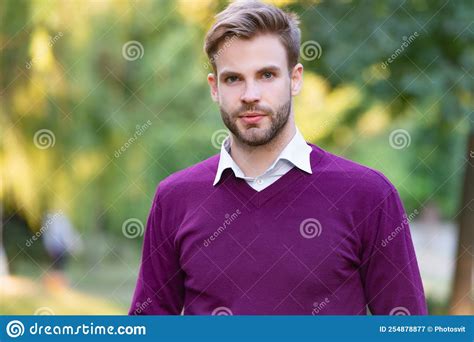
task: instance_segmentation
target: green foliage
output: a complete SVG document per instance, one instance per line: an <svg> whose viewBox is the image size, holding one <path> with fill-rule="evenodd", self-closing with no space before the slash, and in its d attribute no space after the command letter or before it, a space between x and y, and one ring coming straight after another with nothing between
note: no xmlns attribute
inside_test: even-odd
<svg viewBox="0 0 474 342"><path fill-rule="evenodd" d="M145 223L156 186L167 175L217 153L211 142L212 133L223 127L218 110L211 100L205 78L208 72L202 46L204 34L216 10L224 4L203 6L205 15L184 11L173 1L151 1L125 2L117 0L108 2L80 2L58 1L53 3L5 1L0 5L1 13L2 54L0 64L2 145L0 157L5 183L2 201L7 209L7 218L17 212L27 219L32 229L38 229L44 211L51 208L60 208L68 213L77 227L84 232L104 230L121 234L122 222L135 216ZM315 61L304 62L306 72L317 74L328 80L333 89L346 85L356 86L363 99L345 112L340 125L351 127L357 125L363 113L379 103L390 113L390 125L373 137L355 137L350 145L342 149L336 130L315 143L380 169L391 176L411 209L428 199L438 200L448 215L454 213L457 201L465 135L472 129L474 41L472 22L474 11L471 1L444 2L439 1L327 2L311 6L305 2L290 5L302 18L303 41L315 40L322 46L322 57ZM389 131L402 127L411 133L411 146L401 151L392 149L388 143ZM35 132L46 128L54 133L55 145L46 149L38 149L34 143ZM122 50L129 41L138 41L143 47L143 57L133 61L125 59ZM382 65L415 31L418 35L402 53L383 69ZM61 32L60 38L48 45ZM128 147L115 156L128 142Z"/></svg>
<svg viewBox="0 0 474 342"><path fill-rule="evenodd" d="M327 78L333 87L347 83L356 85L363 94L363 99L358 106L345 114L344 124L351 126L356 124L362 113L376 103L382 103L393 119L390 129L403 128L410 133L411 143L406 149L395 151L387 144L390 131L383 132L377 139L379 146L369 140L357 141L360 161L371 159L374 151L382 150L380 154L383 160L377 167L388 174L405 174L392 179L410 208L418 208L427 200L435 201L443 208L446 215L453 216L457 211L460 186L466 157L465 141L469 132L474 132L474 33L472 22L474 15L474 4L470 1L438 1L414 0L410 1L377 1L323 2L315 6L299 5L291 6L297 13L301 13L303 24L303 41L314 40L320 44L322 50L321 59L304 63L306 70L318 73ZM334 135L329 135L324 144L329 147L337 143Z"/></svg>

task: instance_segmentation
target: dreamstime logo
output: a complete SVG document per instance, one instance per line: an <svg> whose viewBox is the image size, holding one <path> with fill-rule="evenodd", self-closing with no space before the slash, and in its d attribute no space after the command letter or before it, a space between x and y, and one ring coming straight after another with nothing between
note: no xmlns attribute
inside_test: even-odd
<svg viewBox="0 0 474 342"><path fill-rule="evenodd" d="M220 129L216 131L215 131L212 136L211 139L212 146L217 149L221 149L220 148L224 140L229 136L229 132L225 129Z"/></svg>
<svg viewBox="0 0 474 342"><path fill-rule="evenodd" d="M233 37L227 36L223 39L226 40L221 45L221 46L217 52L212 56L208 62L204 64L204 66L207 70L211 65L215 65L216 62L225 51L227 49L231 46L232 43L240 37L240 35L235 35L231 36Z"/></svg>
<svg viewBox="0 0 474 342"><path fill-rule="evenodd" d="M419 34L416 30L412 35L408 36L403 36L403 42L399 48L397 48L389 58L381 64L382 68L386 69L388 65L392 63L400 55L401 55L408 46L419 36Z"/></svg>
<svg viewBox="0 0 474 342"><path fill-rule="evenodd" d="M52 309L48 307L39 307L34 313L34 315L55 315Z"/></svg>
<svg viewBox="0 0 474 342"><path fill-rule="evenodd" d="M153 302L149 296L144 303L137 302L136 305L137 308L134 311L135 315L140 314Z"/></svg>
<svg viewBox="0 0 474 342"><path fill-rule="evenodd" d="M400 225L397 226L386 238L381 241L381 245L382 247L386 247L389 243L391 241L402 231L406 228L409 227L409 223L413 221L415 217L419 214L419 212L416 208L408 217L405 212L403 215L403 219Z"/></svg>
<svg viewBox="0 0 474 342"><path fill-rule="evenodd" d="M134 61L138 59L141 59L144 55L144 48L142 44L138 41L132 40L133 41L129 41L123 45L122 50L122 55L126 60L130 61Z"/></svg>
<svg viewBox="0 0 474 342"><path fill-rule="evenodd" d="M232 310L226 307L218 307L212 311L212 315L216 315L221 316L219 315L227 316L231 316L233 315Z"/></svg>
<svg viewBox="0 0 474 342"><path fill-rule="evenodd" d="M397 129L393 131L392 131L389 137L389 143L392 148L397 149L401 149L405 148L409 146L411 142L411 137L409 133L409 132L403 129Z"/></svg>
<svg viewBox="0 0 474 342"><path fill-rule="evenodd" d="M55 144L55 137L54 133L50 130L46 129L40 129L34 134L33 141L36 147L40 149L47 149L54 146Z"/></svg>
<svg viewBox="0 0 474 342"><path fill-rule="evenodd" d="M321 303L317 302L315 302L313 303L313 307L312 314L313 316L319 314L330 302L330 300L326 297Z"/></svg>
<svg viewBox="0 0 474 342"><path fill-rule="evenodd" d="M305 42L301 45L300 50L301 58L307 61L312 61L321 57L322 53L322 48L321 46L318 42L311 40Z"/></svg>
<svg viewBox="0 0 474 342"><path fill-rule="evenodd" d="M144 231L144 227L142 222L139 219L135 218L130 218L125 221L122 226L122 231L125 237L132 239L143 235Z"/></svg>
<svg viewBox="0 0 474 342"><path fill-rule="evenodd" d="M152 124L151 120L147 120L144 124L140 125L136 125L136 129L133 136L130 137L120 148L116 150L114 154L115 158L119 158L135 141L137 141L140 136L145 133L145 132Z"/></svg>
<svg viewBox="0 0 474 342"><path fill-rule="evenodd" d="M27 247L31 247L35 241L39 239L46 229L48 229L54 221L58 219L63 213L61 210L53 215L48 215L47 218L46 222L41 226L40 230L36 232L33 236L25 241L25 246Z"/></svg>
<svg viewBox="0 0 474 342"><path fill-rule="evenodd" d="M395 307L390 311L389 315L400 315L402 316L411 315L410 311L406 308L404 307Z"/></svg>
<svg viewBox="0 0 474 342"><path fill-rule="evenodd" d="M54 37L50 37L50 38L47 45L50 49L59 41L59 39L63 37L63 33L62 32L58 32ZM27 69L31 69L33 65L37 58L34 58L29 61L25 65ZM41 50L44 52L38 57L43 57L46 51L49 51L47 50Z"/></svg>
<svg viewBox="0 0 474 342"><path fill-rule="evenodd" d="M300 225L300 233L304 238L309 239L320 236L322 232L322 226L318 219L312 218L308 218L303 221Z"/></svg>
<svg viewBox="0 0 474 342"><path fill-rule="evenodd" d="M225 219L222 224L218 227L216 231L214 231L212 235L208 236L210 237L203 241L203 246L207 247L214 241L218 238L220 234L224 232L227 228L229 228L233 221L236 220L241 213L240 209L237 209L236 211L231 214L226 213L225 215Z"/></svg>
<svg viewBox="0 0 474 342"><path fill-rule="evenodd" d="M13 320L8 323L6 327L6 332L9 337L16 338L23 335L25 330L24 327L23 323L17 320Z"/></svg>

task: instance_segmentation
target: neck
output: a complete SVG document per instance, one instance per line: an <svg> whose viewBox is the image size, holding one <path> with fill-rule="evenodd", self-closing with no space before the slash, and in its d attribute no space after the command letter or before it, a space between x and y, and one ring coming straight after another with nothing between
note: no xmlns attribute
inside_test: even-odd
<svg viewBox="0 0 474 342"><path fill-rule="evenodd" d="M274 137L271 141L264 145L256 146L250 146L242 143L232 137L231 142L231 156L236 163L246 176L251 177L257 177L264 173L272 164L278 156L295 135L296 131L296 127L292 115L290 117L285 125L281 130L278 135Z"/></svg>

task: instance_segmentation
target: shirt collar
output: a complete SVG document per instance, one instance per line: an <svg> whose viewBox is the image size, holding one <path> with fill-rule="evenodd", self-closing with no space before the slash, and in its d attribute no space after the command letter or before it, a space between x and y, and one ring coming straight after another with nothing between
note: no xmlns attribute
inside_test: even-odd
<svg viewBox="0 0 474 342"><path fill-rule="evenodd" d="M306 142L300 131L296 127L296 132L292 139L282 151L271 166L265 171L265 173L274 168L280 160L286 160L303 171L312 174L312 171L310 161L310 155L312 148ZM245 176L243 172L238 166L232 158L230 154L230 137L227 137L223 142L221 146L219 162L213 185L215 185L220 181L223 171L228 168L232 169L236 177L247 179L253 179L253 178Z"/></svg>

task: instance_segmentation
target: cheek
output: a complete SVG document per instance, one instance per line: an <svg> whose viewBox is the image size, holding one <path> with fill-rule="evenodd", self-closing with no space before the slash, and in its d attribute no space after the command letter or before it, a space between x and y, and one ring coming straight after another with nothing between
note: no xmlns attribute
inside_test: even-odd
<svg viewBox="0 0 474 342"><path fill-rule="evenodd" d="M273 82L266 84L262 93L262 99L263 101L272 105L281 103L286 102L290 93L290 86L289 82L282 80L277 82Z"/></svg>
<svg viewBox="0 0 474 342"><path fill-rule="evenodd" d="M239 89L240 88L236 86L234 87L224 87L219 89L218 98L219 96L219 102L221 106L228 109L237 107L240 105L240 101L241 93Z"/></svg>

